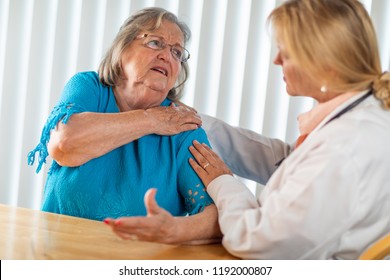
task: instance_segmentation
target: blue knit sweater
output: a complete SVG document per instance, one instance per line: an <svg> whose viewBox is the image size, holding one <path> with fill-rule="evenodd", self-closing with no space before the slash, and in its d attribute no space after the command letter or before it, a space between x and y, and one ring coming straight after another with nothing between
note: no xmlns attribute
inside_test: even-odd
<svg viewBox="0 0 390 280"><path fill-rule="evenodd" d="M137 216L146 214L144 203L144 194L150 188L157 188L156 198L159 205L175 216L180 216L197 213L212 202L199 178L188 163L188 159L192 157L188 149L194 139L209 144L207 137L203 129L199 129L182 133L172 136L148 135L118 148L100 157L94 159L78 167L69 167L61 166L54 161L49 171L44 191L42 210L57 213L98 220L102 220L107 217ZM34 162L36 153L39 152L38 172L48 156L47 147L51 131L60 120L66 124L70 116L75 113L88 112L114 113L119 112L112 88L102 85L96 72L81 72L72 77L65 87L62 95L57 105L51 113L43 129L40 142L36 148L28 154L28 161L31 166ZM170 100L166 99L161 105L166 106L170 105Z"/></svg>

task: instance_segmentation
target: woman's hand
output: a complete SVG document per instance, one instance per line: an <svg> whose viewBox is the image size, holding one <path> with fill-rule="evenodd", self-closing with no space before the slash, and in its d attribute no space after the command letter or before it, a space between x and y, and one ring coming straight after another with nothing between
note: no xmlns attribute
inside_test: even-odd
<svg viewBox="0 0 390 280"><path fill-rule="evenodd" d="M220 242L222 235L218 225L218 217L217 210L214 204L208 206L200 213L191 216L175 217L158 205L155 199L157 189L149 189L145 195L145 205L147 212L147 217L123 217L116 219L107 218L103 221L112 228L113 232L123 239L135 240L173 244L189 244L193 245Z"/></svg>
<svg viewBox="0 0 390 280"><path fill-rule="evenodd" d="M200 144L196 139L193 143L193 146L190 146L190 151L196 160L196 161L191 158L189 159L189 163L197 174L201 179L205 186L207 187L210 182L216 178L224 174L233 175L231 171L215 152L211 150L211 148L204 144Z"/></svg>
<svg viewBox="0 0 390 280"><path fill-rule="evenodd" d="M107 218L103 221L111 227L115 234L124 239L146 241L164 243L176 243L175 235L175 218L169 212L158 206L155 197L157 190L155 189L151 189L146 192L144 200L147 212L147 217L123 217L116 219Z"/></svg>
<svg viewBox="0 0 390 280"><path fill-rule="evenodd" d="M189 110L195 113L197 113L197 110L196 109L185 104L179 101L175 101L175 103L177 106L181 106L185 107Z"/></svg>
<svg viewBox="0 0 390 280"><path fill-rule="evenodd" d="M191 110L188 106L177 106L172 102L170 106L166 106L154 107L146 110L146 112L152 121L154 125L153 126L156 134L161 135L172 135L180 133L186 131L190 130L194 130L200 127L202 123L202 121L200 117L195 110Z"/></svg>

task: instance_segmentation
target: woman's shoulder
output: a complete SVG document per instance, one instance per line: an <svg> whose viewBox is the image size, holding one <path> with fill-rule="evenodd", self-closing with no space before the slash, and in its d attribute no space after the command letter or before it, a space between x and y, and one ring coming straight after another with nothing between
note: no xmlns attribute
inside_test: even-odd
<svg viewBox="0 0 390 280"><path fill-rule="evenodd" d="M65 90L69 90L73 92L75 91L80 92L88 93L93 92L96 94L100 93L100 95L106 95L107 91L109 91L110 87L108 87L102 84L97 73L93 71L87 71L85 72L79 72L73 75L69 80L65 87Z"/></svg>
<svg viewBox="0 0 390 280"><path fill-rule="evenodd" d="M62 93L59 103L71 103L78 104L84 108L88 111L101 112L108 110L108 104L113 111L117 112L117 107L115 107L115 99L113 98L111 88L104 85L100 82L99 77L97 73L93 71L86 72L79 72L73 75L69 80L65 86Z"/></svg>
<svg viewBox="0 0 390 280"><path fill-rule="evenodd" d="M97 72L93 71L86 71L82 72L79 72L73 75L70 79L69 83L80 83L84 84L86 83L92 85L99 86L103 86L99 79Z"/></svg>
<svg viewBox="0 0 390 280"><path fill-rule="evenodd" d="M179 141L177 142L181 145L185 144L186 145L192 145L193 140L196 140L201 143L204 143L210 145L207 135L205 131L202 127L199 127L199 128L192 130L182 132L172 137Z"/></svg>

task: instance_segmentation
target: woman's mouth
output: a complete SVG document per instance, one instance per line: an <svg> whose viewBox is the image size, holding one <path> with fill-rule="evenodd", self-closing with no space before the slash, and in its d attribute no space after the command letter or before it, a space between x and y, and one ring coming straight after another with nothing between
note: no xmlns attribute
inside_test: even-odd
<svg viewBox="0 0 390 280"><path fill-rule="evenodd" d="M167 69L166 69L162 67L154 67L152 68L151 69L151 70L156 71L164 75L164 76L168 76L168 72Z"/></svg>

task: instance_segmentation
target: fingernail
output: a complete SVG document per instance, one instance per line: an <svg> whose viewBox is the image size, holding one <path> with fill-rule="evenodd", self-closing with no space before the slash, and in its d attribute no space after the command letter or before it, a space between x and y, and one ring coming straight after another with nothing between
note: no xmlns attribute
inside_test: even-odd
<svg viewBox="0 0 390 280"><path fill-rule="evenodd" d="M109 222L106 218L103 222L106 224L109 224Z"/></svg>

